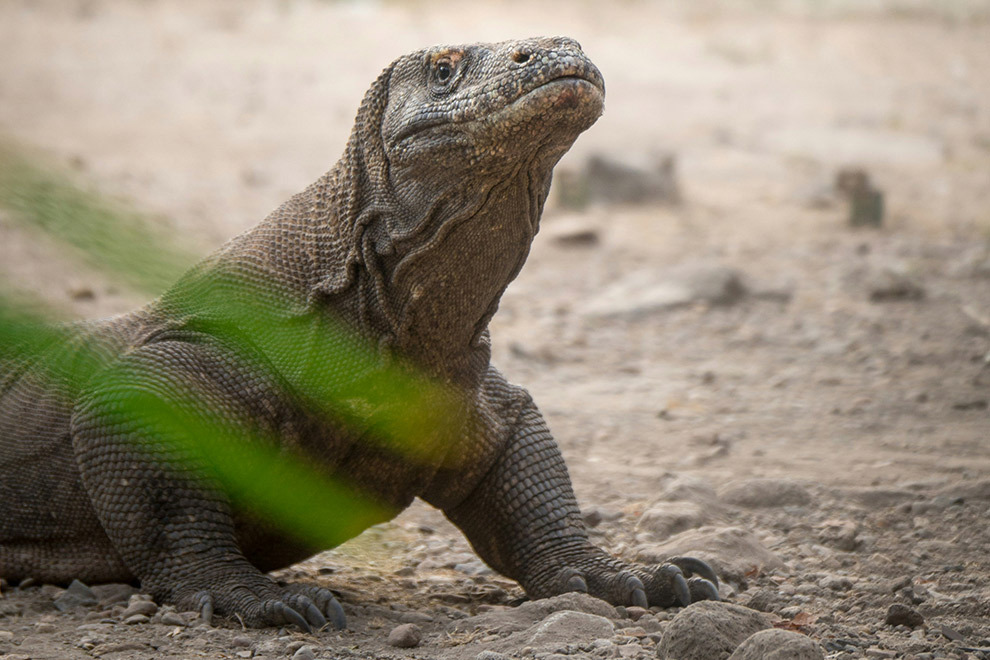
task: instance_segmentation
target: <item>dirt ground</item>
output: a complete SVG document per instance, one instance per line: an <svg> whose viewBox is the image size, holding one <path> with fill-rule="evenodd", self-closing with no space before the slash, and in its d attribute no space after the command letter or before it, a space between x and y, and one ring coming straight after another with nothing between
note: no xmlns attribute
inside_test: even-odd
<svg viewBox="0 0 990 660"><path fill-rule="evenodd" d="M559 440L596 540L623 557L646 560L685 550L709 559L722 572L726 600L773 613L777 626L807 634L832 658L990 658L990 46L990 2L598 2L457 4L430 2L9 0L0 4L0 131L49 154L85 181L148 212L204 253L255 222L329 168L341 152L363 90L393 57L426 45L563 33L578 39L606 76L607 112L560 164L573 182L593 155L635 168L658 153L674 155L681 203L590 201L583 209L552 202L526 268L507 292L492 327L495 361L510 379L529 388ZM307 635L290 630L243 631L232 621L211 629L167 608L126 604L133 589L102 586L97 604L58 611L59 587L8 588L0 599L0 658L474 657L653 657L676 612L610 611L611 634L544 635L548 612L516 607L523 592L479 564L460 533L419 502L394 521L284 573L307 576L339 592L351 629ZM143 301L0 216L0 274L82 318L122 312ZM885 197L883 227L850 227L848 202L832 188L837 171L861 166ZM386 637L399 624L417 625L422 641L408 650L389 645ZM895 603L916 614L885 623ZM521 612L533 618L515 629L505 623Z"/></svg>

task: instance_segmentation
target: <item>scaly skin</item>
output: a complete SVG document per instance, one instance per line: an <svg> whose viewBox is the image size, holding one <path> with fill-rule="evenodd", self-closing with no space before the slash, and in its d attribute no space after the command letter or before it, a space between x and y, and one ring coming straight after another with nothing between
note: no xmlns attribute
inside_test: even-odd
<svg viewBox="0 0 990 660"><path fill-rule="evenodd" d="M328 590L297 585L282 588L261 572L292 563L320 550L293 542L239 508L157 429L128 416L124 401L138 393L155 397L178 411L189 407L215 415L233 434L261 433L303 453L328 474L344 474L365 493L398 512L418 495L444 511L462 530L484 560L538 598L579 589L618 604L665 605L718 596L712 571L699 561L681 557L659 567L627 565L589 543L559 450L526 390L509 384L491 364L487 326L505 288L520 270L535 235L555 163L602 113L605 86L598 70L572 39L544 38L494 44L431 48L402 57L386 68L364 97L345 154L330 172L192 270L160 299L131 315L75 326L71 343L50 347L49 354L86 345L98 355L101 372L79 387L70 386L68 376L39 362L0 363L0 574L9 579L106 581L136 579L159 600L240 617L249 625L344 626L343 611ZM427 463L387 452L308 409L291 385L297 375L328 361L330 377L348 366L333 363L320 331L330 317L343 321L384 355L397 356L461 393L472 413L445 446L446 459ZM250 346L220 329L228 308L259 318L268 335ZM277 338L294 332L291 352Z"/></svg>

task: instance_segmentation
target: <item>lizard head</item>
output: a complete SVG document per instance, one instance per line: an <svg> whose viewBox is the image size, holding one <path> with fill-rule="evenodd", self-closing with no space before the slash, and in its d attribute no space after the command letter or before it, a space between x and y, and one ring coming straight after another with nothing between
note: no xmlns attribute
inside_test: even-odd
<svg viewBox="0 0 990 660"><path fill-rule="evenodd" d="M467 207L483 193L513 177L528 177L532 195L545 199L552 168L579 135L597 120L604 108L604 83L601 73L573 39L555 37L461 46L437 46L412 53L396 60L369 91L359 117L378 119L365 127L364 144L369 144L372 129L381 152L381 180L375 187L390 190L392 201L420 218L439 202L456 200L453 206Z"/></svg>
<svg viewBox="0 0 990 660"><path fill-rule="evenodd" d="M604 82L600 72L581 50L579 43L567 38L539 38L527 40L465 46L438 46L406 56L394 63L388 89L389 100L382 123L382 140L392 166L421 166L424 160L443 154L447 163L455 159L462 168L500 168L542 152L563 154L580 133L592 125L603 112Z"/></svg>

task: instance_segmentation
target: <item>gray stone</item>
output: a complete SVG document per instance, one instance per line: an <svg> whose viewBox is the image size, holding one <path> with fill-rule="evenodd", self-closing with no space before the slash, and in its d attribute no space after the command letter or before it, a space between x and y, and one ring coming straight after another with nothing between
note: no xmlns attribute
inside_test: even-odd
<svg viewBox="0 0 990 660"><path fill-rule="evenodd" d="M293 660L315 660L317 654L315 648L310 645L302 645L292 655Z"/></svg>
<svg viewBox="0 0 990 660"><path fill-rule="evenodd" d="M603 617L582 612L568 611L559 611L552 614L537 625L529 640L530 644L534 646L551 646L559 644L569 644L583 642L590 642L596 639L611 637L614 633L614 627L610 620Z"/></svg>
<svg viewBox="0 0 990 660"><path fill-rule="evenodd" d="M185 627L187 623L184 618L177 613L173 612L166 612L162 614L160 621L163 625L178 626Z"/></svg>
<svg viewBox="0 0 990 660"><path fill-rule="evenodd" d="M686 607L672 619L665 629L656 651L660 660L726 660L744 640L759 631L770 628L773 623L769 615L734 604L712 601L702 601Z"/></svg>
<svg viewBox="0 0 990 660"><path fill-rule="evenodd" d="M130 616L123 619L123 623L129 625L142 624L147 623L151 620L148 616L141 614L135 614Z"/></svg>
<svg viewBox="0 0 990 660"><path fill-rule="evenodd" d="M131 616L140 614L150 617L157 613L158 607L154 602L147 600L141 600L132 598L128 606L122 614L122 618L126 619Z"/></svg>
<svg viewBox="0 0 990 660"><path fill-rule="evenodd" d="M485 650L477 654L475 660L509 660L509 656L505 655L505 654L489 650Z"/></svg>
<svg viewBox="0 0 990 660"><path fill-rule="evenodd" d="M769 629L757 632L745 639L729 657L729 660L824 660L825 656L822 649L818 643L806 636L796 632L777 629Z"/></svg>
<svg viewBox="0 0 990 660"><path fill-rule="evenodd" d="M408 623L399 625L392 629L387 638L387 643L392 646L400 648L412 648L418 646L422 638L422 630L415 624Z"/></svg>
<svg viewBox="0 0 990 660"><path fill-rule="evenodd" d="M703 525L707 522L709 517L706 510L701 506L693 502L660 502L655 504L643 513L637 524L637 529L648 531L662 538L666 538L674 534Z"/></svg>
<svg viewBox="0 0 990 660"><path fill-rule="evenodd" d="M805 506L811 503L811 495L803 485L795 481L786 479L752 479L730 483L719 491L719 497L723 502L737 506L752 508L766 508L786 506Z"/></svg>
<svg viewBox="0 0 990 660"><path fill-rule="evenodd" d="M900 603L891 604L886 612L885 623L892 626L903 625L912 628L916 628L924 625L925 621L924 617L915 609Z"/></svg>
<svg viewBox="0 0 990 660"><path fill-rule="evenodd" d="M78 580L73 580L69 586L59 597L54 600L54 605L59 611L66 612L82 606L88 606L97 604L98 600L94 592L87 586Z"/></svg>
<svg viewBox="0 0 990 660"><path fill-rule="evenodd" d="M731 305L743 298L748 291L738 270L719 264L693 264L659 275L653 269L634 273L606 288L598 295L589 300L583 311L587 315L593 317L605 317L620 316L633 317L697 303L704 303L712 305Z"/></svg>
<svg viewBox="0 0 990 660"><path fill-rule="evenodd" d="M500 634L518 632L527 629L558 611L576 611L612 619L619 618L615 608L605 601L583 593L571 592L548 598L525 602L517 607L500 609L486 612L454 622L447 628L453 632L464 632L478 630Z"/></svg>
<svg viewBox="0 0 990 660"><path fill-rule="evenodd" d="M858 538L859 530L857 525L853 521L837 520L831 520L823 522L820 527L819 538L824 545L844 551L850 552L856 550L860 545L860 541Z"/></svg>

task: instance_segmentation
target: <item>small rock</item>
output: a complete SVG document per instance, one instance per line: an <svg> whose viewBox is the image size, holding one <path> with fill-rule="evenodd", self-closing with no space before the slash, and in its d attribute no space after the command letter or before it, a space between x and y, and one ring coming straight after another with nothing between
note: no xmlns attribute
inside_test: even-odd
<svg viewBox="0 0 990 660"><path fill-rule="evenodd" d="M132 598L128 606L122 614L121 617L125 619L138 614L150 617L157 613L159 607L153 602L148 600Z"/></svg>
<svg viewBox="0 0 990 660"><path fill-rule="evenodd" d="M78 580L73 580L68 587L59 597L54 600L54 605L59 611L66 612L82 606L88 606L97 604L98 600L95 594L89 587Z"/></svg>
<svg viewBox="0 0 990 660"><path fill-rule="evenodd" d="M486 650L481 652L476 656L475 660L509 660L509 656L495 651Z"/></svg>
<svg viewBox="0 0 990 660"><path fill-rule="evenodd" d="M127 601L138 591L131 585L120 583L110 583L108 584L94 585L91 589L99 601L99 604L103 607L108 607L115 604Z"/></svg>
<svg viewBox="0 0 990 660"><path fill-rule="evenodd" d="M388 636L387 641L388 644L399 648L412 648L418 646L422 638L422 633L420 627L414 624L402 624L392 629Z"/></svg>
<svg viewBox="0 0 990 660"><path fill-rule="evenodd" d="M839 550L850 552L856 550L860 544L858 537L859 531L858 527L854 522L841 520L830 520L825 522L820 526L819 539L824 545L835 548Z"/></svg>
<svg viewBox="0 0 990 660"><path fill-rule="evenodd" d="M916 610L901 603L893 603L888 609L885 618L885 623L892 626L903 625L914 628L924 625L925 621L924 617Z"/></svg>
<svg viewBox="0 0 990 660"><path fill-rule="evenodd" d="M757 632L747 638L729 655L729 660L825 660L824 652L818 643L806 636L796 632L778 629L770 629Z"/></svg>
<svg viewBox="0 0 990 660"><path fill-rule="evenodd" d="M765 508L787 506L805 506L811 503L811 495L805 487L797 482L785 479L751 479L745 481L730 483L719 491L719 497L722 501L732 505L750 508Z"/></svg>
<svg viewBox="0 0 990 660"><path fill-rule="evenodd" d="M629 618L634 621L637 621L645 615L649 613L649 610L636 606L626 606L626 613Z"/></svg>
<svg viewBox="0 0 990 660"><path fill-rule="evenodd" d="M5 630L0 630L0 643L12 642L14 635L12 632Z"/></svg>
<svg viewBox="0 0 990 660"><path fill-rule="evenodd" d="M148 623L151 619L147 616L142 614L135 614L123 619L123 623L129 625Z"/></svg>
<svg viewBox="0 0 990 660"><path fill-rule="evenodd" d="M561 643L573 643L611 637L614 633L614 627L610 620L603 617L582 612L568 611L560 611L552 614L537 625L529 641L534 646L550 646Z"/></svg>
<svg viewBox="0 0 990 660"><path fill-rule="evenodd" d="M709 521L706 510L701 506L693 502L660 502L655 504L641 515L636 528L649 531L661 538L665 538L688 529L699 527Z"/></svg>
<svg viewBox="0 0 990 660"><path fill-rule="evenodd" d="M37 622L34 627L35 632L43 634L48 634L53 633L58 629L55 625L49 622Z"/></svg>
<svg viewBox="0 0 990 660"><path fill-rule="evenodd" d="M248 659L253 656L253 651L251 649L239 651L235 653L236 657L241 658Z"/></svg>
<svg viewBox="0 0 990 660"><path fill-rule="evenodd" d="M315 660L316 656L316 650L313 646L304 644L295 651L292 656L293 660Z"/></svg>
<svg viewBox="0 0 990 660"><path fill-rule="evenodd" d="M175 612L167 612L162 615L160 620L163 625L176 626L181 626L183 627L187 625L185 619Z"/></svg>
<svg viewBox="0 0 990 660"><path fill-rule="evenodd" d="M882 192L873 187L867 172L860 168L849 167L840 169L836 176L835 187L837 193L849 201L849 225L855 227L882 227L884 212L884 197Z"/></svg>
<svg viewBox="0 0 990 660"><path fill-rule="evenodd" d="M914 300L920 300L924 298L925 292L923 288L907 274L893 269L887 268L871 276L867 282L868 299L873 302L880 302Z"/></svg>
<svg viewBox="0 0 990 660"><path fill-rule="evenodd" d="M853 588L853 584L850 578L843 576L830 576L832 575L824 577L817 582L818 586L824 589L828 589L834 591L847 591Z"/></svg>
<svg viewBox="0 0 990 660"><path fill-rule="evenodd" d="M231 641L232 646L240 648L250 648L253 644L253 639L250 637L242 635L234 637Z"/></svg>
<svg viewBox="0 0 990 660"><path fill-rule="evenodd" d="M400 614L399 619L400 623L415 623L413 624L429 623L434 621L434 617L426 613L413 610L413 611L404 612Z"/></svg>
<svg viewBox="0 0 990 660"><path fill-rule="evenodd" d="M715 660L728 657L743 641L758 631L770 628L772 623L770 616L738 605L714 601L700 601L685 608L670 621L657 648L657 656L662 660Z"/></svg>

